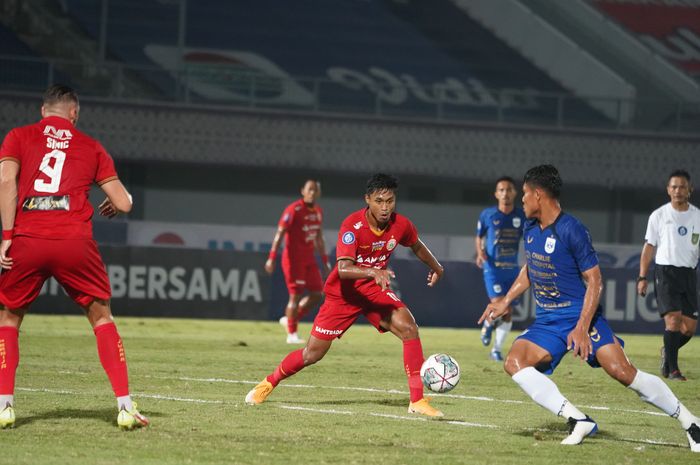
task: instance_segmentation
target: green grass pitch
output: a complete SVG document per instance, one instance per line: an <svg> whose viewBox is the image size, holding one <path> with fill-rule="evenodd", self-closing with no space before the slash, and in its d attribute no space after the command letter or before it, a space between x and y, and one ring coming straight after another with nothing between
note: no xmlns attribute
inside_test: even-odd
<svg viewBox="0 0 700 465"><path fill-rule="evenodd" d="M572 464L683 463L694 460L679 424L638 399L637 395L597 371L567 356L553 377L565 396L600 423L600 433L580 446L563 447L558 443L567 433L565 422L531 402L487 354L474 330L421 328L424 353L447 352L457 359L463 372L460 384L447 395L433 395L433 404L447 414L443 420L428 420L407 414L408 397L400 342L390 334L380 335L368 325L354 326L331 350L324 360L281 384L264 404L253 407L245 405L243 396L295 346L285 345L283 329L277 323L228 321L121 318L117 319L129 363L132 394L153 424L147 429L122 433L116 426L116 404L98 359L91 329L83 317L29 315L25 320L20 337L21 354L16 393L17 424L15 429L0 431L2 463L25 464L205 464L315 464L332 463L355 464ZM700 343L693 339L681 352L681 363L690 381L671 383L672 389L691 410L700 414ZM624 335L628 356L640 368L656 374L661 337ZM311 325L301 324L300 334L308 334Z"/></svg>

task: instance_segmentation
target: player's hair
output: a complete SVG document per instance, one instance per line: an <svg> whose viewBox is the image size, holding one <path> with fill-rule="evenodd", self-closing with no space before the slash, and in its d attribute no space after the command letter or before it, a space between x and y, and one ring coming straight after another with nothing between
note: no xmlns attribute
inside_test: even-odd
<svg viewBox="0 0 700 465"><path fill-rule="evenodd" d="M385 190L396 191L398 188L398 180L393 176L387 174L381 173L377 173L371 176L367 182L366 189L366 194L368 196L377 191L381 191Z"/></svg>
<svg viewBox="0 0 700 465"><path fill-rule="evenodd" d="M70 87L65 85L58 84L48 87L43 96L43 105L53 105L59 103L72 103L79 104L78 96L76 91Z"/></svg>
<svg viewBox="0 0 700 465"><path fill-rule="evenodd" d="M552 198L557 199L560 197L561 190L563 183L558 171L553 165L546 164L535 166L527 171L524 177L524 183L529 185L538 187L545 190Z"/></svg>
<svg viewBox="0 0 700 465"><path fill-rule="evenodd" d="M508 182L512 184L515 188L515 181L512 177L508 176L502 176L497 179L495 184L496 186L501 182Z"/></svg>
<svg viewBox="0 0 700 465"><path fill-rule="evenodd" d="M321 182L317 179L313 178L307 178L302 185L302 188L304 188L308 182L312 182L316 184L319 188L321 186Z"/></svg>
<svg viewBox="0 0 700 465"><path fill-rule="evenodd" d="M671 178L676 177L682 177L686 179L689 184L691 182L691 178L689 172L683 169L674 169L670 174L668 178L668 182L670 182Z"/></svg>

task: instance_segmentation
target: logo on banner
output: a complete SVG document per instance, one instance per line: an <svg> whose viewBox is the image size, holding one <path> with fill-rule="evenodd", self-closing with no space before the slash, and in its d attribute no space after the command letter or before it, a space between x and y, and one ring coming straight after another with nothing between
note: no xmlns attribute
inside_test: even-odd
<svg viewBox="0 0 700 465"><path fill-rule="evenodd" d="M521 219L517 217L514 217L512 221L513 227L518 228L521 226Z"/></svg>
<svg viewBox="0 0 700 465"><path fill-rule="evenodd" d="M344 233L342 237L342 242L347 245L353 244L355 241L355 235L351 232L347 231L349 232Z"/></svg>
<svg viewBox="0 0 700 465"><path fill-rule="evenodd" d="M686 227L685 226L681 226L678 228L678 232L680 236L684 236L686 235L688 231Z"/></svg>
<svg viewBox="0 0 700 465"><path fill-rule="evenodd" d="M548 237L546 240L544 250L549 254L553 253L555 249L556 243L556 239L553 237Z"/></svg>

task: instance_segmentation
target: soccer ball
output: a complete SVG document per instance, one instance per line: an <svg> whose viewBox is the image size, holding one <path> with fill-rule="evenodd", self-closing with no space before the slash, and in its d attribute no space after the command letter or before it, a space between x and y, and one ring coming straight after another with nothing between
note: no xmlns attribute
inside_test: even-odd
<svg viewBox="0 0 700 465"><path fill-rule="evenodd" d="M450 356L446 354L432 354L424 362L420 370L420 376L425 387L434 392L441 393L447 392L453 389L458 383L460 379L460 371L458 363Z"/></svg>

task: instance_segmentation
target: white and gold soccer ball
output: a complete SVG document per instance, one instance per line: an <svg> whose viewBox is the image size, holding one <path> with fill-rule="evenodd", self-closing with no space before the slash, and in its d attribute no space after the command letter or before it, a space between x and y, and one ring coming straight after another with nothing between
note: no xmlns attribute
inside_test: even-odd
<svg viewBox="0 0 700 465"><path fill-rule="evenodd" d="M421 379L425 387L434 392L443 393L450 391L457 385L460 379L460 369L458 363L450 356L446 354L432 354L423 362L420 372Z"/></svg>

